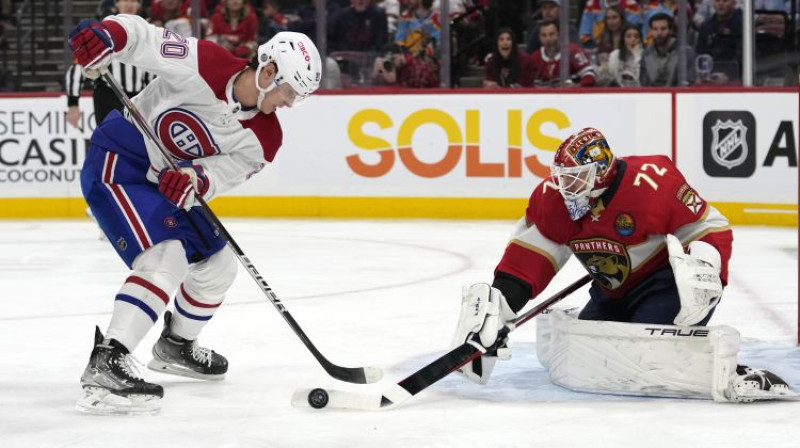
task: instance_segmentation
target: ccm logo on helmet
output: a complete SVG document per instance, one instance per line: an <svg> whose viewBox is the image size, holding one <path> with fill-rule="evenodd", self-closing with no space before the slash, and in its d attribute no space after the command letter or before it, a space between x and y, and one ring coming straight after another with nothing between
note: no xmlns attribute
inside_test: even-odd
<svg viewBox="0 0 800 448"><path fill-rule="evenodd" d="M181 160L190 160L219 154L220 150L213 137L201 119L188 110L180 108L172 108L162 113L157 119L155 125L156 133L174 158Z"/></svg>
<svg viewBox="0 0 800 448"><path fill-rule="evenodd" d="M306 48L302 42L298 42L298 47L303 55L306 62L310 62L311 58Z"/></svg>

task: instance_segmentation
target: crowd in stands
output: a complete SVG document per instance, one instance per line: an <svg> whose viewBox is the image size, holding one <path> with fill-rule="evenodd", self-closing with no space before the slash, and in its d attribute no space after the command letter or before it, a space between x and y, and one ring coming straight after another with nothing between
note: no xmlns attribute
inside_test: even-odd
<svg viewBox="0 0 800 448"><path fill-rule="evenodd" d="M591 86L615 87L677 86L682 78L689 84L741 84L742 75L742 0L688 0L686 8L686 76L679 76L679 46L677 38L679 1L675 0L577 0L570 3L570 19L567 24L569 74L561 85L561 0L449 0L451 85L459 86L465 75L483 73L483 79L472 85L488 88ZM390 86L424 88L441 87L442 23L440 0L326 0L326 88ZM201 0L201 38L214 40L241 58L251 58L259 45L283 30L304 32L317 42L317 2L313 0ZM151 22L185 35L192 35L191 0L144 0L141 14ZM754 9L774 12L756 16L760 32L786 33L789 24L798 24L791 18L792 0L755 0ZM100 0L98 17L115 13L115 0Z"/></svg>

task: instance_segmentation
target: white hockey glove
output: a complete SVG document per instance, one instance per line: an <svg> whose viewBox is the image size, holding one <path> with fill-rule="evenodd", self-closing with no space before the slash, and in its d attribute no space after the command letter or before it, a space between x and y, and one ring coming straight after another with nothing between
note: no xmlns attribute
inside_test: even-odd
<svg viewBox="0 0 800 448"><path fill-rule="evenodd" d="M496 350L491 350L481 357L462 367L459 371L471 381L481 384L487 384L497 358L505 360L511 358L511 350L506 346L507 336L498 342L498 334L508 322L517 317L510 307L501 291L485 283L477 283L463 289L461 309L458 325L452 340L452 347L457 347L470 340L480 343L484 347L489 348L497 343Z"/></svg>
<svg viewBox="0 0 800 448"><path fill-rule="evenodd" d="M666 240L669 256L669 260L673 270L681 304L681 308L674 320L674 325L694 325L703 320L720 301L723 290L720 277L721 259L719 252L710 244L700 241L695 241L689 244L689 254L684 253L680 240L672 235L666 235Z"/></svg>

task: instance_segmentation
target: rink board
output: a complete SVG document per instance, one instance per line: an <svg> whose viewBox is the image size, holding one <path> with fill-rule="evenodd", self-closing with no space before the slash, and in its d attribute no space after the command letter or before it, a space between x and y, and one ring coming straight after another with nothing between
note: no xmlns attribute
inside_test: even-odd
<svg viewBox="0 0 800 448"><path fill-rule="evenodd" d="M679 93L674 91L620 92L611 90L541 93L529 91L488 94L479 91L414 94L319 95L298 109L279 112L284 131L284 143L274 162L248 182L210 204L222 216L266 217L465 218L512 219L522 215L530 189L549 173L549 163L559 142L578 127L593 126L603 130L617 155L661 154L673 157L693 187L737 224L797 225L798 91L789 89L771 89L763 91L740 91ZM82 131L65 124L64 97L16 97L0 97L0 218L51 218L83 216L85 205L81 197L79 174L94 124L90 97L82 98Z"/></svg>

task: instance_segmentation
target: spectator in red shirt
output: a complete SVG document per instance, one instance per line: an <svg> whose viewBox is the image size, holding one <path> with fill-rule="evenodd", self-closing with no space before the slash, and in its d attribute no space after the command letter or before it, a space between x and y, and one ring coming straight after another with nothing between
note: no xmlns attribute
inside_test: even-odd
<svg viewBox="0 0 800 448"><path fill-rule="evenodd" d="M534 70L534 86L551 87L560 86L560 70L561 60L559 34L559 21L542 21L539 30L542 47L531 56ZM578 84L583 87L595 86L596 82L596 77L594 69L587 55L578 44L568 43L569 59L569 75L565 86L571 86Z"/></svg>
<svg viewBox="0 0 800 448"><path fill-rule="evenodd" d="M385 48L386 58L376 58L374 65L374 72L377 84L414 88L434 88L440 86L438 73L439 68L433 59L422 54L416 55L409 52L403 47L392 43Z"/></svg>
<svg viewBox="0 0 800 448"><path fill-rule="evenodd" d="M512 30L506 27L502 27L497 30L493 51L487 55L485 62L485 71L483 83L484 88L513 87L529 87L533 85L533 68L531 58L529 54L519 49Z"/></svg>
<svg viewBox="0 0 800 448"><path fill-rule="evenodd" d="M222 7L211 18L210 34L208 38L215 41L238 57L250 59L254 54L256 47L256 36L258 28L258 19L254 11L242 0L225 0Z"/></svg>
<svg viewBox="0 0 800 448"><path fill-rule="evenodd" d="M155 25L163 28L167 22L173 20L180 18L183 16L181 12L181 0L160 0L162 1L155 2L151 4L149 10L150 22Z"/></svg>

